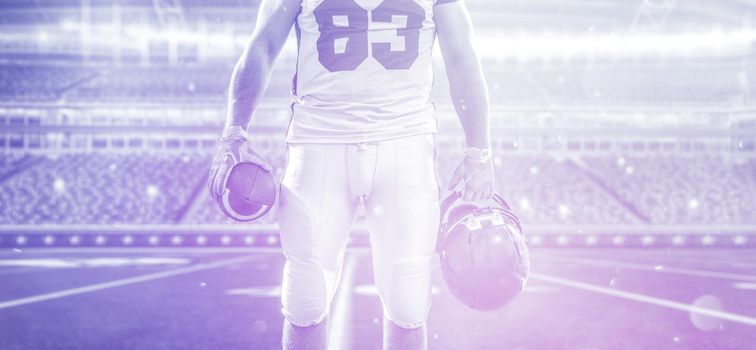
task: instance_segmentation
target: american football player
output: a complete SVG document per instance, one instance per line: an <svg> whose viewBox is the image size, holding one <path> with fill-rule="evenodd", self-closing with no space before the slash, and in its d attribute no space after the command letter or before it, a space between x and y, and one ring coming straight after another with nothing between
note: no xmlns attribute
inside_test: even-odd
<svg viewBox="0 0 756 350"><path fill-rule="evenodd" d="M468 149L454 173L449 188L462 184L465 201L489 198L495 188L488 121L488 95L480 64L474 49L472 23L463 0L262 0L255 29L232 75L225 134L209 180L213 197L219 194L230 163L239 158L266 164L251 148L244 131L269 80L271 69L293 26L296 34L298 51L290 125L286 134L288 161L280 186L278 210L282 249L286 258L282 290L282 311L285 316L283 348L325 348L325 321L339 280L347 238L359 202L365 205L371 244L375 281L384 310L384 348L419 349L427 348L426 323L430 307L431 260L434 254L438 231L440 190L435 167L435 140L437 125L430 94L433 81L432 52L437 35L451 88L452 100L464 130Z"/></svg>

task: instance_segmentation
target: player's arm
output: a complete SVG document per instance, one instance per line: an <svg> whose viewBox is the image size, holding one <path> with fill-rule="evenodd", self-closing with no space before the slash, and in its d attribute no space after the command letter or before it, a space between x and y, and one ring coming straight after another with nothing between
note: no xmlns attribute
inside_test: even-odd
<svg viewBox="0 0 756 350"><path fill-rule="evenodd" d="M257 103L267 87L274 62L286 42L294 22L301 10L301 0L262 0L258 13L255 29L245 46L244 50L235 67L231 78L225 127L218 150L212 164L208 180L208 185L211 197L217 199L225 186L230 169L238 162L246 161L255 163L270 171L271 169L262 158L253 151L247 139L246 131Z"/></svg>
<svg viewBox="0 0 756 350"><path fill-rule="evenodd" d="M449 188L453 189L460 181L465 180L464 200L478 200L490 197L494 190L494 182L493 165L491 159L491 146L489 124L489 102L488 93L480 62L473 45L473 29L472 22L465 4L462 0L440 0L434 9L434 18L437 29L437 34L449 81L452 101L465 133L467 145L466 157L454 172Z"/></svg>
<svg viewBox="0 0 756 350"><path fill-rule="evenodd" d="M301 9L301 0L262 0L257 17L257 22L253 33L246 43L244 50L235 67L232 74L229 91L226 127L237 126L247 129L257 103L267 87L274 62L286 42L294 22Z"/></svg>

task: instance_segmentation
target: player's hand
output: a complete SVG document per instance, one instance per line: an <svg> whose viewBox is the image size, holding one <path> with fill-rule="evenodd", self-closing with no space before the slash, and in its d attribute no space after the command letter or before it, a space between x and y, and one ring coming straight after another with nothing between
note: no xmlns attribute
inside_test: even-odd
<svg viewBox="0 0 756 350"><path fill-rule="evenodd" d="M464 201L474 201L488 199L493 195L495 187L495 181L493 163L491 158L483 162L465 157L455 170L452 176L448 189L453 190L460 182L464 181L463 198Z"/></svg>
<svg viewBox="0 0 756 350"><path fill-rule="evenodd" d="M211 197L215 200L220 197L226 184L229 171L235 165L241 162L250 162L259 165L269 172L273 169L266 163L264 159L254 152L247 138L246 132L240 128L229 131L230 128L225 131L220 143L212 164L208 179L208 186Z"/></svg>

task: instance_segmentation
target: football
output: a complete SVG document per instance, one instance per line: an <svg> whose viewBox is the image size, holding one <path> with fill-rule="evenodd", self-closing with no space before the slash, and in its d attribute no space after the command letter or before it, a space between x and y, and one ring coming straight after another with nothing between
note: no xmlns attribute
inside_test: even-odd
<svg viewBox="0 0 756 350"><path fill-rule="evenodd" d="M222 211L229 217L237 221L252 221L260 218L267 214L275 203L276 197L276 186L272 174L256 164L249 162L242 162L233 166L229 173L223 192L217 199L219 205Z"/></svg>

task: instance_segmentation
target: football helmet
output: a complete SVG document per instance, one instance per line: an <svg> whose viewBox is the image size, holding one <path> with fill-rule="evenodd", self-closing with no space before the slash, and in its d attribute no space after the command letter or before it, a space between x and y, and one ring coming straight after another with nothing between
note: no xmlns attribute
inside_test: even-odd
<svg viewBox="0 0 756 350"><path fill-rule="evenodd" d="M524 238L519 220L501 196L494 194L489 205L481 206L460 201L460 193L454 192L441 203L441 223L437 249L439 255L443 277L453 296L464 304L475 310L487 311L501 308L511 302L524 288L529 274L530 266L529 252Z"/></svg>

